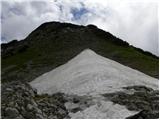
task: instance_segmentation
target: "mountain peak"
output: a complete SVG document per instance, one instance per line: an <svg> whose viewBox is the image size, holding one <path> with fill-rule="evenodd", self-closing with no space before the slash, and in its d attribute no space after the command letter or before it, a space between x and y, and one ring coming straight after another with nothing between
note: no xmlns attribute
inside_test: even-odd
<svg viewBox="0 0 160 120"><path fill-rule="evenodd" d="M84 50L80 53L87 54L96 54L94 51L88 48Z"/></svg>
<svg viewBox="0 0 160 120"><path fill-rule="evenodd" d="M158 78L159 72L158 63L158 58L148 53L144 52L140 49L136 49L135 47L131 46L126 42L105 31L100 29L93 25L83 26L67 23L53 22L49 22L41 25L39 27L29 34L29 36L23 40L19 41L14 41L10 43L6 44L2 44L2 67L5 74L2 77L2 81L10 81L26 79L29 81L31 81L40 75L65 63L77 55L86 60L90 57L92 58L96 58L97 53L105 57L113 60L118 62L122 64L138 70L153 77ZM21 78L17 78L17 74L13 71L7 68L8 66L12 66L15 65L19 72ZM27 68L22 68L26 70L27 75L23 75L21 71L22 66L24 66ZM97 59L88 59L92 61ZM35 67L29 67L33 65ZM32 73L36 73L33 76ZM24 58L22 59L17 59L18 58ZM78 53L83 52L80 54ZM29 64L32 63L32 65Z"/></svg>
<svg viewBox="0 0 160 120"><path fill-rule="evenodd" d="M88 57L97 55L94 51L88 48L84 50L79 54L78 55L78 56L82 56L85 57L83 56Z"/></svg>

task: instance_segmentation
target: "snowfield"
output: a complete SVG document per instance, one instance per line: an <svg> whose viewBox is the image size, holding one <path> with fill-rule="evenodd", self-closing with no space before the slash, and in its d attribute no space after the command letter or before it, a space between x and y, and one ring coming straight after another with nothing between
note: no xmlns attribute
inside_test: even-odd
<svg viewBox="0 0 160 120"><path fill-rule="evenodd" d="M32 87L37 89L38 93L41 94L46 93L51 94L55 93L60 92L67 94L73 94L81 96L85 95L90 96L91 96L95 99L98 98L97 102L95 102L96 104L88 108L83 111L75 113L70 113L71 118L124 118L134 114L138 112L134 111L131 111L127 110L124 106L118 105L113 104L111 101L105 102L104 103L103 98L99 100L99 96L104 93L110 93L120 91L124 91L123 87L138 85L141 85L149 87L155 90L158 90L158 80L138 71L125 66L119 63L101 56L97 54L93 51L89 49L83 51L78 55L74 58L65 64L51 71L40 76L31 82L30 83ZM108 105L110 109L106 109L108 108ZM98 104L101 103L100 105Z"/></svg>

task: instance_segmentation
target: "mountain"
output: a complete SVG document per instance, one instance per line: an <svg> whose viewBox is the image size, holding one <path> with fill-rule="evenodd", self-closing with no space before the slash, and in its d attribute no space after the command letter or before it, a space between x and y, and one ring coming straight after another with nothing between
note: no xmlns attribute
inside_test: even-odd
<svg viewBox="0 0 160 120"><path fill-rule="evenodd" d="M31 119L49 119L54 118L58 119L67 118L90 118L94 119L101 118L105 119L108 118L135 118L139 119L146 118L159 118L159 101L158 78L159 74L158 69L158 57L150 53L134 47L130 45L126 42L116 37L111 34L100 29L93 25L83 26L74 25L69 23L50 22L43 24L36 29L23 40L20 41L14 40L9 43L1 45L1 57L2 55L1 64L2 62L1 77L2 82L1 89L1 114L2 118Z"/></svg>
<svg viewBox="0 0 160 120"><path fill-rule="evenodd" d="M100 29L93 25L84 26L80 26L68 23L50 22L41 25L36 29L32 32L25 39L20 41L14 40L9 43L1 45L2 51L1 50L2 60L1 58L2 66L2 82L8 82L17 80L24 81L31 81L40 75L53 69L65 63L85 49L91 49L100 55L118 62L122 64L138 70L153 77L158 78L159 74L158 69L158 57L155 56L148 52L144 52L143 50L134 47L130 45L126 42L116 37L111 34Z"/></svg>

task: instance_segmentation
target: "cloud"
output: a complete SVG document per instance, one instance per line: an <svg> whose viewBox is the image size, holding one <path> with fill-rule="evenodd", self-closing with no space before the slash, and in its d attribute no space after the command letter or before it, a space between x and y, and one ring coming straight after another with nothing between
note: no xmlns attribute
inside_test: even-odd
<svg viewBox="0 0 160 120"><path fill-rule="evenodd" d="M135 46L151 52L158 55L158 25L158 4L153 2L131 2L128 0L117 0L116 2L112 0L75 0L53 0L47 1L43 0L39 1L31 0L27 1L17 0L13 0L12 2L8 1L2 1L2 42L9 41L13 39L21 39L25 38L28 34L41 24L48 21L55 21L68 22L85 25L90 24L95 24L100 28L110 32L116 36L122 39L127 41L131 44Z"/></svg>
<svg viewBox="0 0 160 120"><path fill-rule="evenodd" d="M3 41L1 42L7 42L14 39L21 39L25 38L28 34L41 24L48 21L59 20L59 18L58 14L60 14L59 8L56 5L51 7L52 6L48 3L44 2L45 1L35 3L35 1L31 1L27 2L28 1L20 2L4 2L3 0L2 5L2 38L6 38L1 40ZM41 7L43 6L47 6L45 8Z"/></svg>

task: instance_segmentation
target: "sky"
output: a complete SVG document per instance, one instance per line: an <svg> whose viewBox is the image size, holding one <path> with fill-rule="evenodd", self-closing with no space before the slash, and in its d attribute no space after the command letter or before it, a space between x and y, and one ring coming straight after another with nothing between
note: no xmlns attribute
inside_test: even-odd
<svg viewBox="0 0 160 120"><path fill-rule="evenodd" d="M93 24L102 29L109 32L114 35L126 41L130 44L134 46L150 52L156 55L160 54L159 53L159 38L158 15L158 3L154 1L155 2L144 2L140 0L132 0L134 1L128 0L2 0L1 3L1 42L8 42L14 39L21 40L25 38L30 33L44 22L54 21L67 22L76 24L83 25Z"/></svg>

